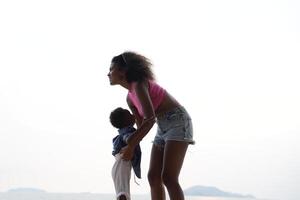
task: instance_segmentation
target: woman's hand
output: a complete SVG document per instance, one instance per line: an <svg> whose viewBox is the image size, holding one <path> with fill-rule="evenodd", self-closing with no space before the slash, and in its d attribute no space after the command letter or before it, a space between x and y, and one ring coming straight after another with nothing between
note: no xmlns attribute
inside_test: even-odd
<svg viewBox="0 0 300 200"><path fill-rule="evenodd" d="M128 146L123 147L120 152L121 154L121 158L127 161L131 160L133 156L134 152L134 148L130 147L132 146L126 145Z"/></svg>

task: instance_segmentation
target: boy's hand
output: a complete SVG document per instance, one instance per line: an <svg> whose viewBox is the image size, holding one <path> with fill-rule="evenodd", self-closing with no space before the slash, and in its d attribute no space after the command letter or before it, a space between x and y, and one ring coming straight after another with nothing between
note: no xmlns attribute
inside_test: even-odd
<svg viewBox="0 0 300 200"><path fill-rule="evenodd" d="M131 160L133 156L134 152L134 148L130 147L132 146L126 145L128 146L123 147L120 152L121 154L121 158L127 161Z"/></svg>

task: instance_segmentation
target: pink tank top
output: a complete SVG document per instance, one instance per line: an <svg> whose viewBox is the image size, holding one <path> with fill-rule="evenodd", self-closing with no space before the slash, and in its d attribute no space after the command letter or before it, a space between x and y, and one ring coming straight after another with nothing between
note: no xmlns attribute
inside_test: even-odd
<svg viewBox="0 0 300 200"><path fill-rule="evenodd" d="M148 90L154 109L155 110L156 110L163 100L166 94L166 90L160 86L155 82L151 80L149 80ZM138 112L142 117L144 116L142 107L134 89L134 85L137 83L133 83L131 86L131 88L128 93L128 96L131 101L136 108L137 108Z"/></svg>

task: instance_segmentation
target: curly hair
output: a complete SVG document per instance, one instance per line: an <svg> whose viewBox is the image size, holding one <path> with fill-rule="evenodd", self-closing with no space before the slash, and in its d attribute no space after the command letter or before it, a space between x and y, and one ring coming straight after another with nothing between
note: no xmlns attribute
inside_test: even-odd
<svg viewBox="0 0 300 200"><path fill-rule="evenodd" d="M142 82L146 80L154 80L154 75L151 68L152 64L149 59L141 55L134 52L127 51L117 56L113 57L111 62L117 66L120 70L124 70L126 73L125 72L126 79L129 83L136 82Z"/></svg>
<svg viewBox="0 0 300 200"><path fill-rule="evenodd" d="M111 112L110 117L110 121L113 126L120 129L121 128L125 127L129 125L128 123L129 123L126 117L130 112L127 110L120 107L117 108Z"/></svg>

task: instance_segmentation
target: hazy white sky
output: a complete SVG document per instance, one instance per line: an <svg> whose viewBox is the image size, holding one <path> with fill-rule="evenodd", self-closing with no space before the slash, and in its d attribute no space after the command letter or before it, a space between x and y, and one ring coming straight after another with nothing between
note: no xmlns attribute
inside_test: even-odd
<svg viewBox="0 0 300 200"><path fill-rule="evenodd" d="M114 192L110 174L113 162L111 138L118 132L108 123L109 112L117 106L126 106L125 99L126 91L117 86L110 87L107 76L111 58L125 50L134 50L153 60L157 81L163 86L185 106L193 118L196 145L189 148L181 175L183 189L197 184L215 186L228 191L253 194L258 197L291 200L299 199L300 171L300 103L300 1L277 0L229 1L96 1L60 1L0 1L0 191L18 187L36 187L52 192ZM143 153L141 186L132 185L132 193L146 193L149 189L146 177L152 138L155 133L156 126L142 142Z"/></svg>

